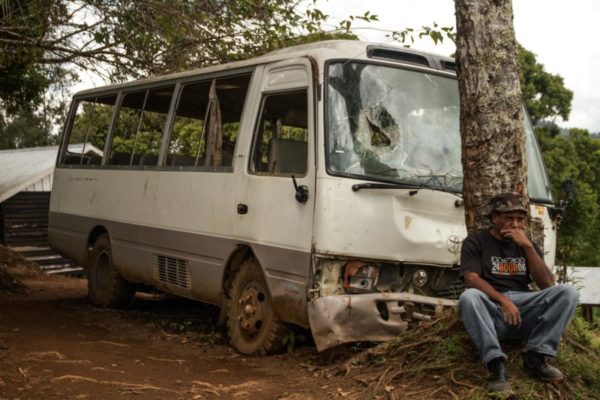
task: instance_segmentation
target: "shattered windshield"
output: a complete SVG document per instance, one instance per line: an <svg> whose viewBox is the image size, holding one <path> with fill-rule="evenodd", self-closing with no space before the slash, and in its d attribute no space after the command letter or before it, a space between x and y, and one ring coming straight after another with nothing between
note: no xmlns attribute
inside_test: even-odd
<svg viewBox="0 0 600 400"><path fill-rule="evenodd" d="M351 61L345 62L339 61L328 64L327 93L327 138L328 170L332 173L379 181L398 182L454 192L462 192L461 145L459 127L459 98L457 81L452 78L386 66ZM529 157L530 197L550 200L547 179L530 129L526 129L529 153L535 153Z"/></svg>

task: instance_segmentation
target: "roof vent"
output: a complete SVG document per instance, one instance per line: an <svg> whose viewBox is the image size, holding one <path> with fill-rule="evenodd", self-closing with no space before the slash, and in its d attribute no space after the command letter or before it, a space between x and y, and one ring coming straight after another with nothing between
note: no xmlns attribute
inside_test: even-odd
<svg viewBox="0 0 600 400"><path fill-rule="evenodd" d="M451 61L441 61L441 63L442 69L446 70L455 71L456 73L456 63Z"/></svg>
<svg viewBox="0 0 600 400"><path fill-rule="evenodd" d="M426 66L431 66L426 57L416 54L399 50L392 49L388 49L373 47L369 47L367 50L367 56L371 58L377 58L393 60L408 63Z"/></svg>

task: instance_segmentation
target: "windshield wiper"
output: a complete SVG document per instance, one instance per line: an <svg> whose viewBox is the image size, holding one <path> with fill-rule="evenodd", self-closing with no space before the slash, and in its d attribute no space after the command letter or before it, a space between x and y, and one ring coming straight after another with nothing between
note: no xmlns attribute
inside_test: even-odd
<svg viewBox="0 0 600 400"><path fill-rule="evenodd" d="M542 198L537 198L531 197L529 198L530 202L531 202L535 204L536 203L548 205L552 205L552 207L555 203L551 200L546 199Z"/></svg>
<svg viewBox="0 0 600 400"><path fill-rule="evenodd" d="M433 186L425 184L419 184L403 182L375 183L368 182L366 183L360 183L352 185L352 191L356 192L362 189L412 189L409 193L410 196L414 196L421 189L425 189L444 192L456 195L460 198L462 198L462 192L454 191L448 188L440 187Z"/></svg>
<svg viewBox="0 0 600 400"><path fill-rule="evenodd" d="M362 189L410 189L417 190L425 188L431 188L424 185L418 184L414 184L402 182L396 183L361 183L352 185L352 189L354 192L358 191Z"/></svg>

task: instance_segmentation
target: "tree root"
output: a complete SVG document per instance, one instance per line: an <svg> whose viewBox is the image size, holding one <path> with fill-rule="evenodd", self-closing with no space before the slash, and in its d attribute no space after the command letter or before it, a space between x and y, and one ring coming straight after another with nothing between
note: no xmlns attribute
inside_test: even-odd
<svg viewBox="0 0 600 400"><path fill-rule="evenodd" d="M46 351L42 352L36 352L28 353L27 355L30 359L37 360L45 359L49 358L53 358L57 360L65 360L66 356L63 354L57 351Z"/></svg>
<svg viewBox="0 0 600 400"><path fill-rule="evenodd" d="M472 389L477 389L478 387L474 385L469 384L469 383L458 380L454 375L454 374L457 370L455 369L450 371L449 376L452 382L457 385L466 387Z"/></svg>
<svg viewBox="0 0 600 400"><path fill-rule="evenodd" d="M170 362L174 362L180 364L180 365L186 362L185 360L179 359L170 359L158 358L150 356L145 357L147 358L154 361Z"/></svg>
<svg viewBox="0 0 600 400"><path fill-rule="evenodd" d="M451 364L443 364L439 365L425 365L421 367L403 370L398 371L396 372L386 379L384 387L392 382L396 378L401 375L406 374L412 374L430 370L436 370L443 369L447 368L451 366Z"/></svg>
<svg viewBox="0 0 600 400"><path fill-rule="evenodd" d="M180 395L181 393L173 390L145 384L139 384L123 382L111 381L95 380L97 379L76 375L63 375L52 379L53 382L58 381L81 381L93 383L110 385L115 386L122 386L126 390L137 390L141 391L148 390L160 391L170 393L174 393Z"/></svg>
<svg viewBox="0 0 600 400"><path fill-rule="evenodd" d="M98 344L96 343L102 344L106 344L118 347L130 347L130 345L122 343L114 342L105 340L101 340L99 341L94 341L86 342L82 342L82 344Z"/></svg>

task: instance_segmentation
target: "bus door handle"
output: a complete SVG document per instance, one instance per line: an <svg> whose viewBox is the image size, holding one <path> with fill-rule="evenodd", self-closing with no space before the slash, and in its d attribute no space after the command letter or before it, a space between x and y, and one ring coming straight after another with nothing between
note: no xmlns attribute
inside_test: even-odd
<svg viewBox="0 0 600 400"><path fill-rule="evenodd" d="M248 206L246 204L240 203L237 206L237 214L238 214L242 215L247 214L248 210Z"/></svg>

